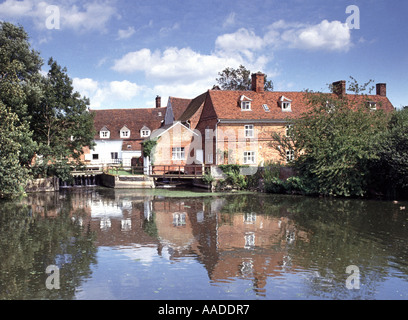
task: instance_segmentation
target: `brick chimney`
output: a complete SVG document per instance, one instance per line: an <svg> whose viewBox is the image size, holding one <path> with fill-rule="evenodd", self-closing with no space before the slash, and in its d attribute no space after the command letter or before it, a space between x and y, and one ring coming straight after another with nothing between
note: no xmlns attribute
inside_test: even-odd
<svg viewBox="0 0 408 320"><path fill-rule="evenodd" d="M258 93L262 93L264 92L265 80L265 74L258 72L259 73L252 74L252 90Z"/></svg>
<svg viewBox="0 0 408 320"><path fill-rule="evenodd" d="M333 93L339 96L343 96L346 95L346 82L345 80L341 80L333 83L332 86Z"/></svg>
<svg viewBox="0 0 408 320"><path fill-rule="evenodd" d="M162 97L158 96L156 98L156 108L161 108L161 98Z"/></svg>
<svg viewBox="0 0 408 320"><path fill-rule="evenodd" d="M379 83L377 84L376 85L376 95L382 96L386 97L386 84L384 83Z"/></svg>

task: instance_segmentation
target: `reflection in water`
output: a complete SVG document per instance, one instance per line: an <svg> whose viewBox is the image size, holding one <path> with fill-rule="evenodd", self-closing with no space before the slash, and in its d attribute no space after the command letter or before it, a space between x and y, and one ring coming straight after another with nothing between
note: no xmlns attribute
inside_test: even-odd
<svg viewBox="0 0 408 320"><path fill-rule="evenodd" d="M98 188L64 191L59 193L31 195L20 203L3 202L0 211L0 299L253 299L257 298L288 299L366 299L377 298L408 299L407 281L408 267L408 238L406 230L408 215L393 203L352 200L333 200L297 197L248 194L231 195L197 194L158 190L114 190ZM45 269L50 265L57 265L61 270L61 290L47 290ZM347 277L346 267L356 264L360 269L362 287L358 290L348 290L345 285Z"/></svg>

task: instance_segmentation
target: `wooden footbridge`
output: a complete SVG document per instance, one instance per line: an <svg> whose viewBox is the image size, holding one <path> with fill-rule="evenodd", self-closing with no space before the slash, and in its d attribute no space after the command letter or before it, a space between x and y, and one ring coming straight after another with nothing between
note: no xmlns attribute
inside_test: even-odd
<svg viewBox="0 0 408 320"><path fill-rule="evenodd" d="M186 166L178 165L155 165L151 166L151 170L149 176L156 178L166 178L189 179L198 179L202 178L205 173L209 172L210 166L200 165L184 165Z"/></svg>

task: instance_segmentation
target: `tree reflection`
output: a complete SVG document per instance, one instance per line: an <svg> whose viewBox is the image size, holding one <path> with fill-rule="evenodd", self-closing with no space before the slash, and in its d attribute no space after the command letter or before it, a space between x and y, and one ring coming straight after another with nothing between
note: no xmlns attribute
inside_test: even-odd
<svg viewBox="0 0 408 320"><path fill-rule="evenodd" d="M73 210L70 199L61 202L56 200L54 195L44 200L38 199L30 204L17 204L10 202L1 202L0 212L0 299L72 299L76 288L82 280L91 274L90 265L96 262L95 257L96 251L93 234L83 229L79 222L84 213L82 209ZM47 277L46 268L50 265L57 265L60 269L61 280L60 278L61 290L48 290L45 285ZM36 211L39 205L43 212ZM44 218L51 215L53 218Z"/></svg>
<svg viewBox="0 0 408 320"><path fill-rule="evenodd" d="M274 285L283 279L295 287L285 289L293 297L339 299L375 298L378 287L389 277L391 267L406 278L408 273L408 239L406 231L407 217L400 207L390 202L312 198L282 195L248 194L209 194L201 197L177 195L163 191L97 189L93 190L74 190L57 193L31 195L19 203L2 202L0 208L0 299L76 299L76 290L82 286L85 279L92 277L92 267L96 262L98 247L110 247L123 252L134 261L140 261L150 266L159 255L162 264L152 269L167 265L163 261L168 260L174 265L186 258L200 264L210 287L240 280L250 281L250 290L247 285L241 296L277 298ZM361 289L353 291L346 289L346 267L356 265L360 270ZM48 290L45 285L47 277L45 270L50 264L60 267L60 290ZM137 273L138 283L151 278L147 273ZM186 268L182 271L192 279L199 276ZM123 282L114 283L118 292ZM166 279L172 286L171 279Z"/></svg>

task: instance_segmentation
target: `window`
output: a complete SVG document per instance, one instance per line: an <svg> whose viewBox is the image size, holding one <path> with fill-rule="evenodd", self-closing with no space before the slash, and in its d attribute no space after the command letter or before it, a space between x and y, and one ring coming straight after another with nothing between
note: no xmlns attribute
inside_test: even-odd
<svg viewBox="0 0 408 320"><path fill-rule="evenodd" d="M142 130L141 133L141 137L149 137L150 135L150 130Z"/></svg>
<svg viewBox="0 0 408 320"><path fill-rule="evenodd" d="M255 164L255 151L245 151L244 154L244 164Z"/></svg>
<svg viewBox="0 0 408 320"><path fill-rule="evenodd" d="M185 148L183 147L175 147L177 148L172 148L172 160L184 160L185 158Z"/></svg>
<svg viewBox="0 0 408 320"><path fill-rule="evenodd" d="M242 95L240 99L241 103L241 110L244 111L250 111L251 109L251 101L253 101L244 95Z"/></svg>
<svg viewBox="0 0 408 320"><path fill-rule="evenodd" d="M173 213L173 226L177 227L181 227L186 225L186 213Z"/></svg>
<svg viewBox="0 0 408 320"><path fill-rule="evenodd" d="M92 156L92 160L99 160L99 154L93 154Z"/></svg>
<svg viewBox="0 0 408 320"><path fill-rule="evenodd" d="M284 101L286 102L282 102L282 110L285 111L291 111L291 102Z"/></svg>
<svg viewBox="0 0 408 320"><path fill-rule="evenodd" d="M144 126L141 129L140 133L141 137L149 137L151 135L151 131L148 127Z"/></svg>
<svg viewBox="0 0 408 320"><path fill-rule="evenodd" d="M129 138L130 136L130 131L125 125L120 131L120 137L123 138Z"/></svg>
<svg viewBox="0 0 408 320"><path fill-rule="evenodd" d="M369 107L371 111L373 111L377 110L377 106L376 102L368 102Z"/></svg>
<svg viewBox="0 0 408 320"><path fill-rule="evenodd" d="M120 157L118 157L118 152L112 152L111 154L111 158L112 160L116 160Z"/></svg>
<svg viewBox="0 0 408 320"><path fill-rule="evenodd" d="M241 109L244 110L251 110L251 102L249 101L242 101L241 104Z"/></svg>
<svg viewBox="0 0 408 320"><path fill-rule="evenodd" d="M286 128L285 135L286 137L290 137L292 133L292 131L293 125L287 125Z"/></svg>
<svg viewBox="0 0 408 320"><path fill-rule="evenodd" d="M245 137L248 138L253 138L254 136L254 125L245 125Z"/></svg>
<svg viewBox="0 0 408 320"><path fill-rule="evenodd" d="M264 107L265 112L270 112L270 110L267 104L263 104L263 109Z"/></svg>
<svg viewBox="0 0 408 320"><path fill-rule="evenodd" d="M293 111L291 109L291 104L292 100L289 99L284 96L283 95L280 99L280 104L283 112L289 112Z"/></svg>
<svg viewBox="0 0 408 320"><path fill-rule="evenodd" d="M286 161L287 163L293 161L294 159L294 150L287 150L286 153Z"/></svg>
<svg viewBox="0 0 408 320"><path fill-rule="evenodd" d="M128 131L121 131L121 138L128 138L130 136L130 132Z"/></svg>
<svg viewBox="0 0 408 320"><path fill-rule="evenodd" d="M108 131L101 131L100 134L100 138L110 138L110 132Z"/></svg>

